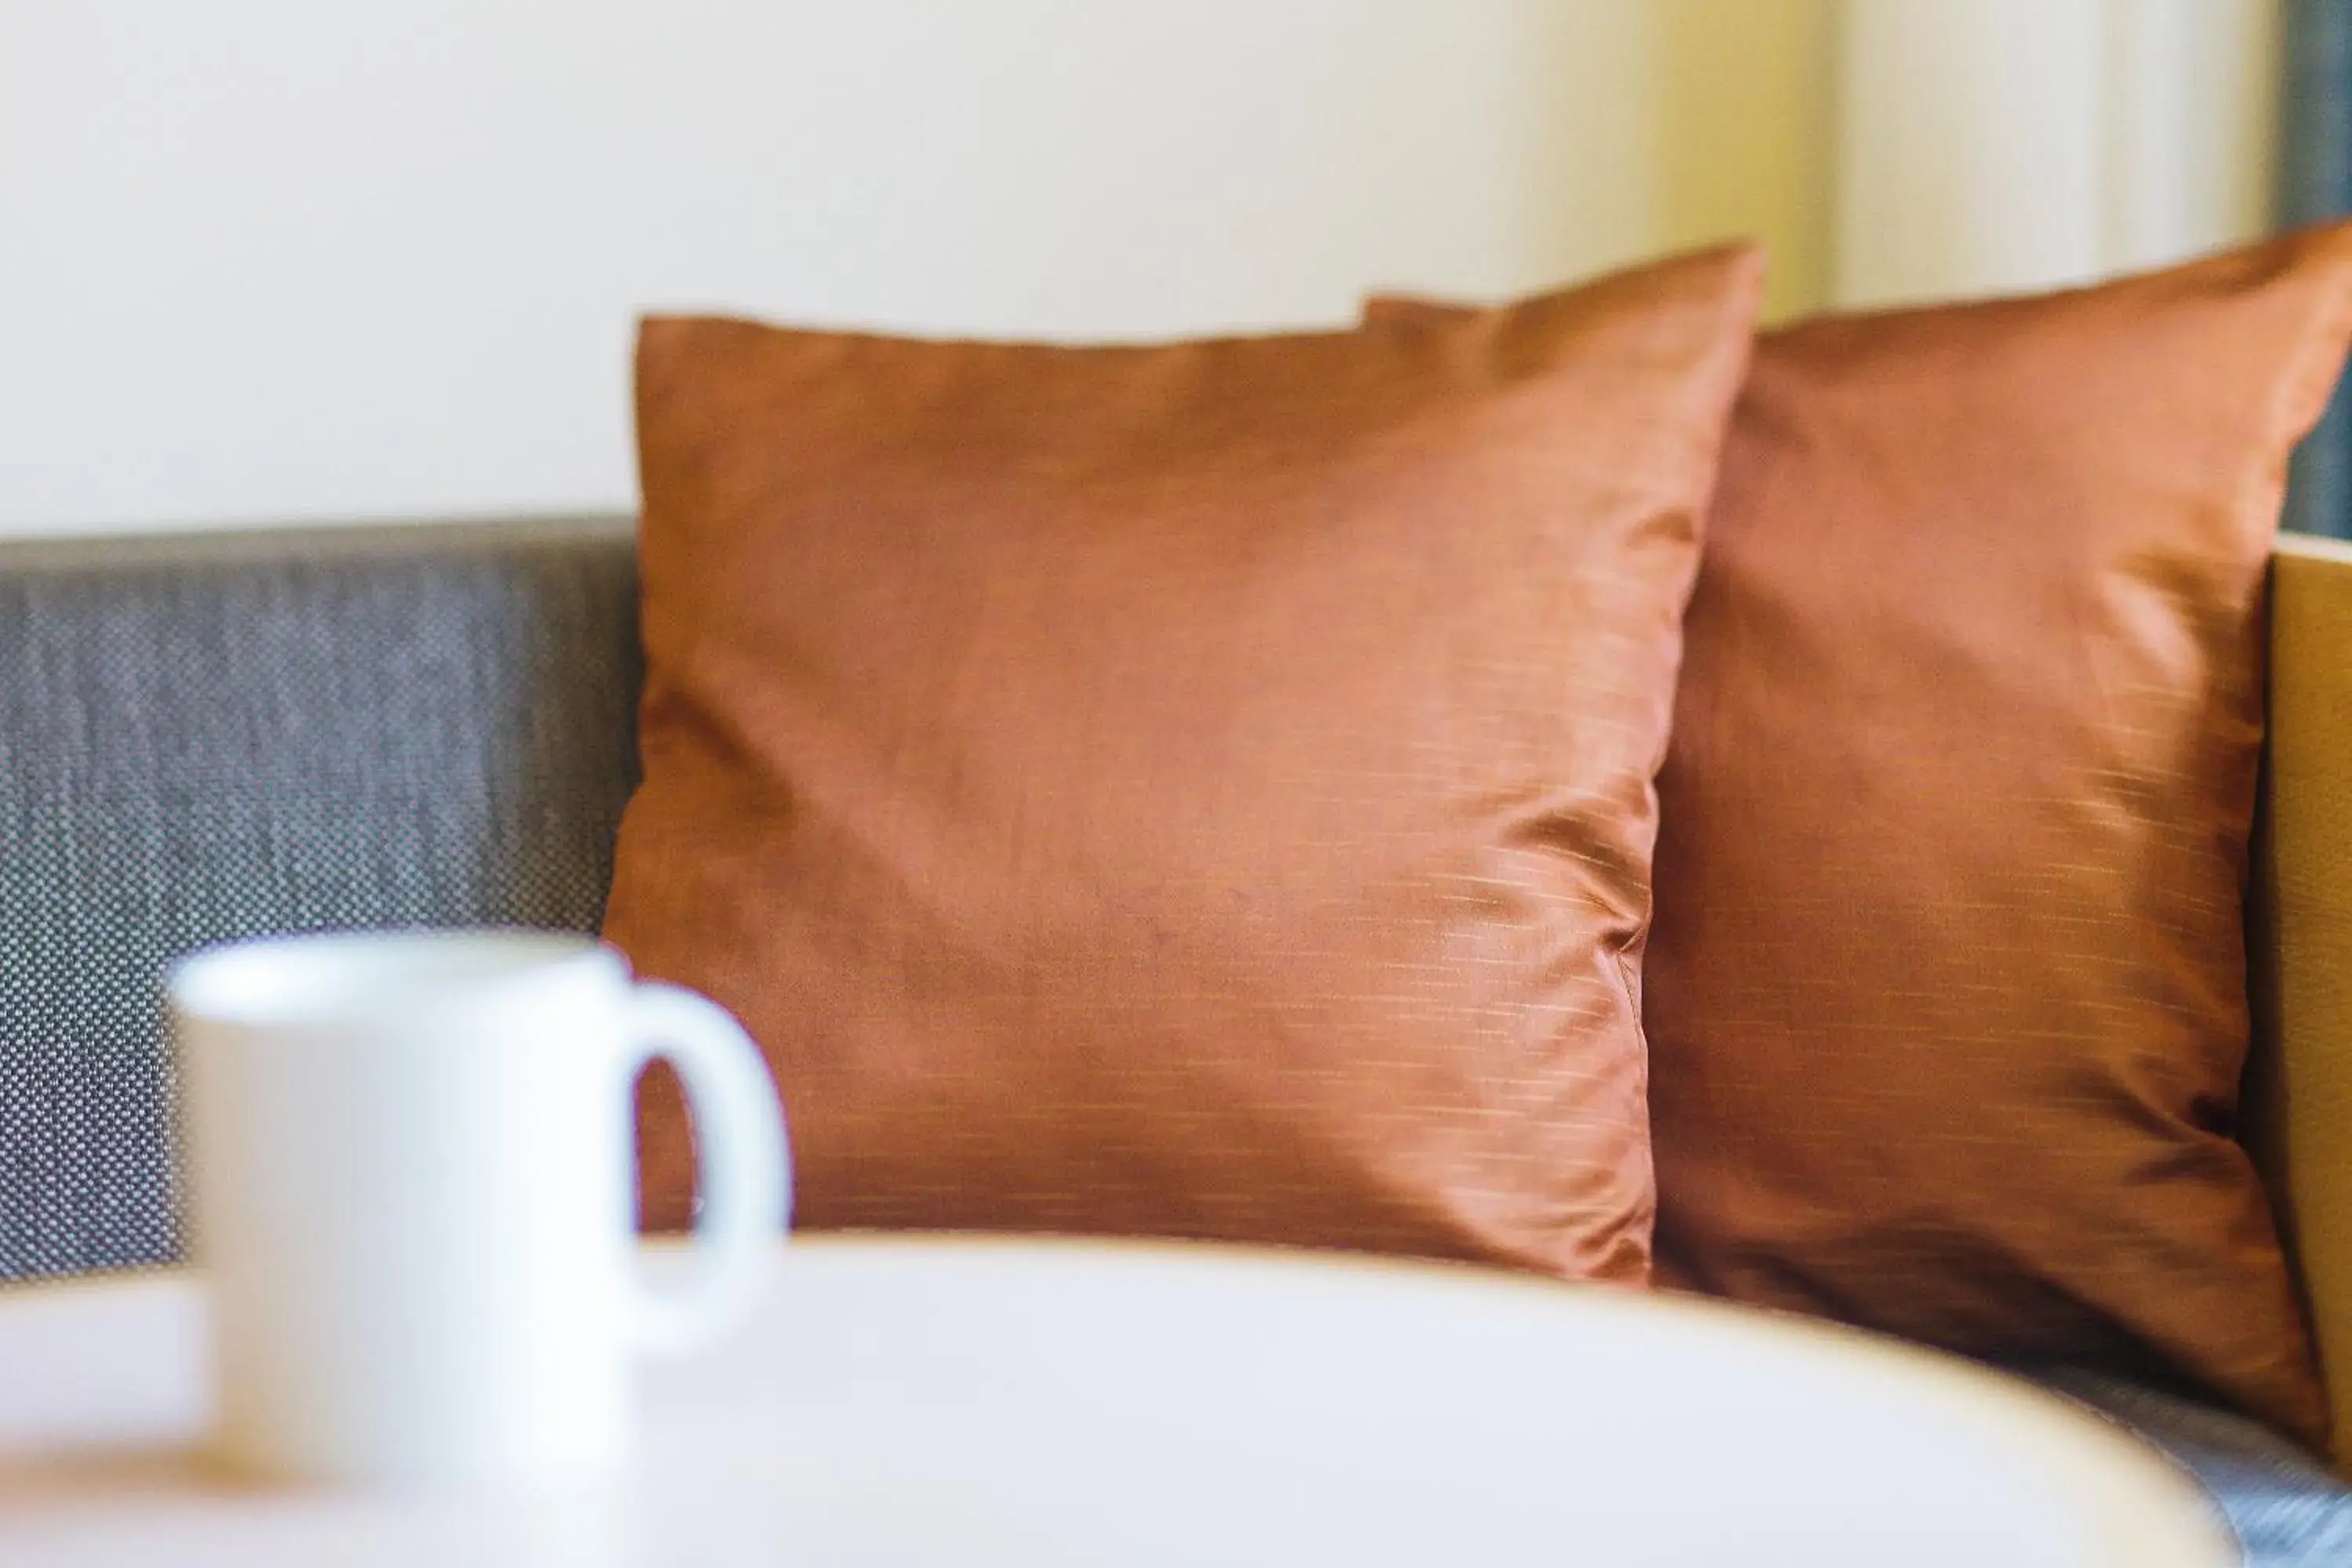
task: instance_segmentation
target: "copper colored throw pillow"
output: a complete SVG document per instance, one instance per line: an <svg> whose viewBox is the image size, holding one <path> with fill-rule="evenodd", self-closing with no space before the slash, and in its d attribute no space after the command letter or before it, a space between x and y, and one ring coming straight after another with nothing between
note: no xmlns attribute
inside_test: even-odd
<svg viewBox="0 0 2352 1568"><path fill-rule="evenodd" d="M1663 802L1647 997L1662 1280L1848 1320L1969 1352L2180 1373L2309 1440L2324 1440L2324 1395L2264 1193L2232 1132L2248 1029L2242 899L2263 723L2263 584L2287 453L2321 409L2352 331L2352 232L2339 227L2084 292L1817 321L1764 337L1735 420L1694 604ZM1427 310L1391 301L1371 312L1404 331Z"/></svg>
<svg viewBox="0 0 2352 1568"><path fill-rule="evenodd" d="M1655 805L1685 608L1724 422L1747 362L1760 265L1744 247L1690 258L1406 337L1358 331L1101 349L910 341L680 318L646 321L637 350L645 640L644 785L626 811L606 930L644 973L698 986L738 1013L765 1048L793 1117L803 1225L1120 1231L1394 1249L1622 1280L1646 1278L1653 1201L1637 1003ZM690 1178L687 1130L665 1096L646 1121L646 1207L656 1224L682 1218Z"/></svg>

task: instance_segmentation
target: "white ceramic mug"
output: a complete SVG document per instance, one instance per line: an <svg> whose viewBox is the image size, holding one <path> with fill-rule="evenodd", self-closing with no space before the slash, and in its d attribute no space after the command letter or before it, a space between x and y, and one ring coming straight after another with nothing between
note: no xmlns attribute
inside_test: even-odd
<svg viewBox="0 0 2352 1568"><path fill-rule="evenodd" d="M237 1468L275 1479L405 1482L576 1478L613 1464L627 1445L632 1351L688 1347L746 1307L772 1267L789 1207L789 1173L782 1116L765 1064L738 1024L714 1003L674 986L634 984L620 954L585 937L488 931L307 936L235 944L183 959L166 985L181 1058L193 1247L210 1290L220 1400L215 1450ZM635 1274L632 1082L654 1058L672 1061L687 1088L700 1152L697 1266L677 1293L651 1291Z"/></svg>

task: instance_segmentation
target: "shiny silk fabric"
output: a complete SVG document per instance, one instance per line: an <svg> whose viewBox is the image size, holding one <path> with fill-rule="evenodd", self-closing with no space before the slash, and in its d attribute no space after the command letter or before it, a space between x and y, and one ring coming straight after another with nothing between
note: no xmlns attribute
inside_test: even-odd
<svg viewBox="0 0 2352 1568"><path fill-rule="evenodd" d="M1692 609L1662 806L1647 1003L1661 1282L1841 1319L1967 1352L2187 1379L2317 1446L2327 1418L2306 1330L2262 1186L2234 1132L2248 1032L2242 897L2263 727L2264 580L2288 453L2322 408L2352 331L2352 231L2336 226L2099 288L2032 299L1823 319L1763 336L1736 416ZM1443 319L1450 306L1386 298L1366 314L1388 324Z"/></svg>
<svg viewBox="0 0 2352 1568"><path fill-rule="evenodd" d="M1401 1250L1618 1280L1646 1279L1654 1200L1637 1012L1655 803L1699 524L1751 340L1759 259L1735 247L1432 327L1108 348L922 342L679 318L645 322L637 353L645 600L644 786L625 812L607 930L643 972L704 989L743 1018L772 1063L793 1121L803 1225L1142 1233ZM688 1207L690 1142L672 1096L649 1095L644 1138L648 1217L676 1224Z"/></svg>
<svg viewBox="0 0 2352 1568"><path fill-rule="evenodd" d="M1664 800L1649 1024L1664 1276L1747 1300L1802 1309L1969 1351L2179 1373L2307 1440L2322 1441L2327 1418L2305 1328L2258 1176L2232 1134L2249 1033L2242 903L2263 716L2263 584L2289 450L2322 409L2352 331L2352 233L2337 228L2083 292L1815 322L1767 339L1738 411L1696 600Z"/></svg>

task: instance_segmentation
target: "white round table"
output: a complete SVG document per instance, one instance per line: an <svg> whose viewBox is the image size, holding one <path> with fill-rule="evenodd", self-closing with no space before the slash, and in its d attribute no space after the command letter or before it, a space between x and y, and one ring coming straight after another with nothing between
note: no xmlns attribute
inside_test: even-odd
<svg viewBox="0 0 2352 1568"><path fill-rule="evenodd" d="M2238 1554L2204 1496L2153 1451L2092 1415L2023 1384L1872 1337L1684 1299L1547 1284L1476 1270L1196 1247L940 1238L799 1240L757 1321L702 1356L648 1367L641 1451L627 1474L574 1493L409 1495L239 1489L188 1456L208 1405L199 1280L170 1272L0 1292L0 1564L171 1564L184 1568L860 1564L1117 1565L1777 1565L1813 1568L2221 1568Z"/></svg>

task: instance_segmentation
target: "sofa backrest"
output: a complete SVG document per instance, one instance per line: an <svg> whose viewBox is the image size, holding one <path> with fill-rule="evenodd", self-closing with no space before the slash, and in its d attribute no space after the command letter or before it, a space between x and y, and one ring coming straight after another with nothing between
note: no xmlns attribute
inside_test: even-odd
<svg viewBox="0 0 2352 1568"><path fill-rule="evenodd" d="M601 918L619 813L635 780L635 704L641 680L630 521L627 518L0 544L0 1279L162 1262L178 1250L169 1124L171 1074L157 981L173 955L231 937L320 928L423 924L514 924L593 931Z"/></svg>
<svg viewBox="0 0 2352 1568"><path fill-rule="evenodd" d="M593 931L601 920L619 814L636 780L635 702L642 678L631 520L591 518L0 544L0 1279L164 1262L179 1250L169 1121L172 1081L157 982L176 954L243 935L337 927L488 923ZM2352 1367L2352 548L2297 540L2282 547L2274 579L2272 749L2251 924L2256 1044L2247 1130L2294 1230L2331 1367Z"/></svg>

